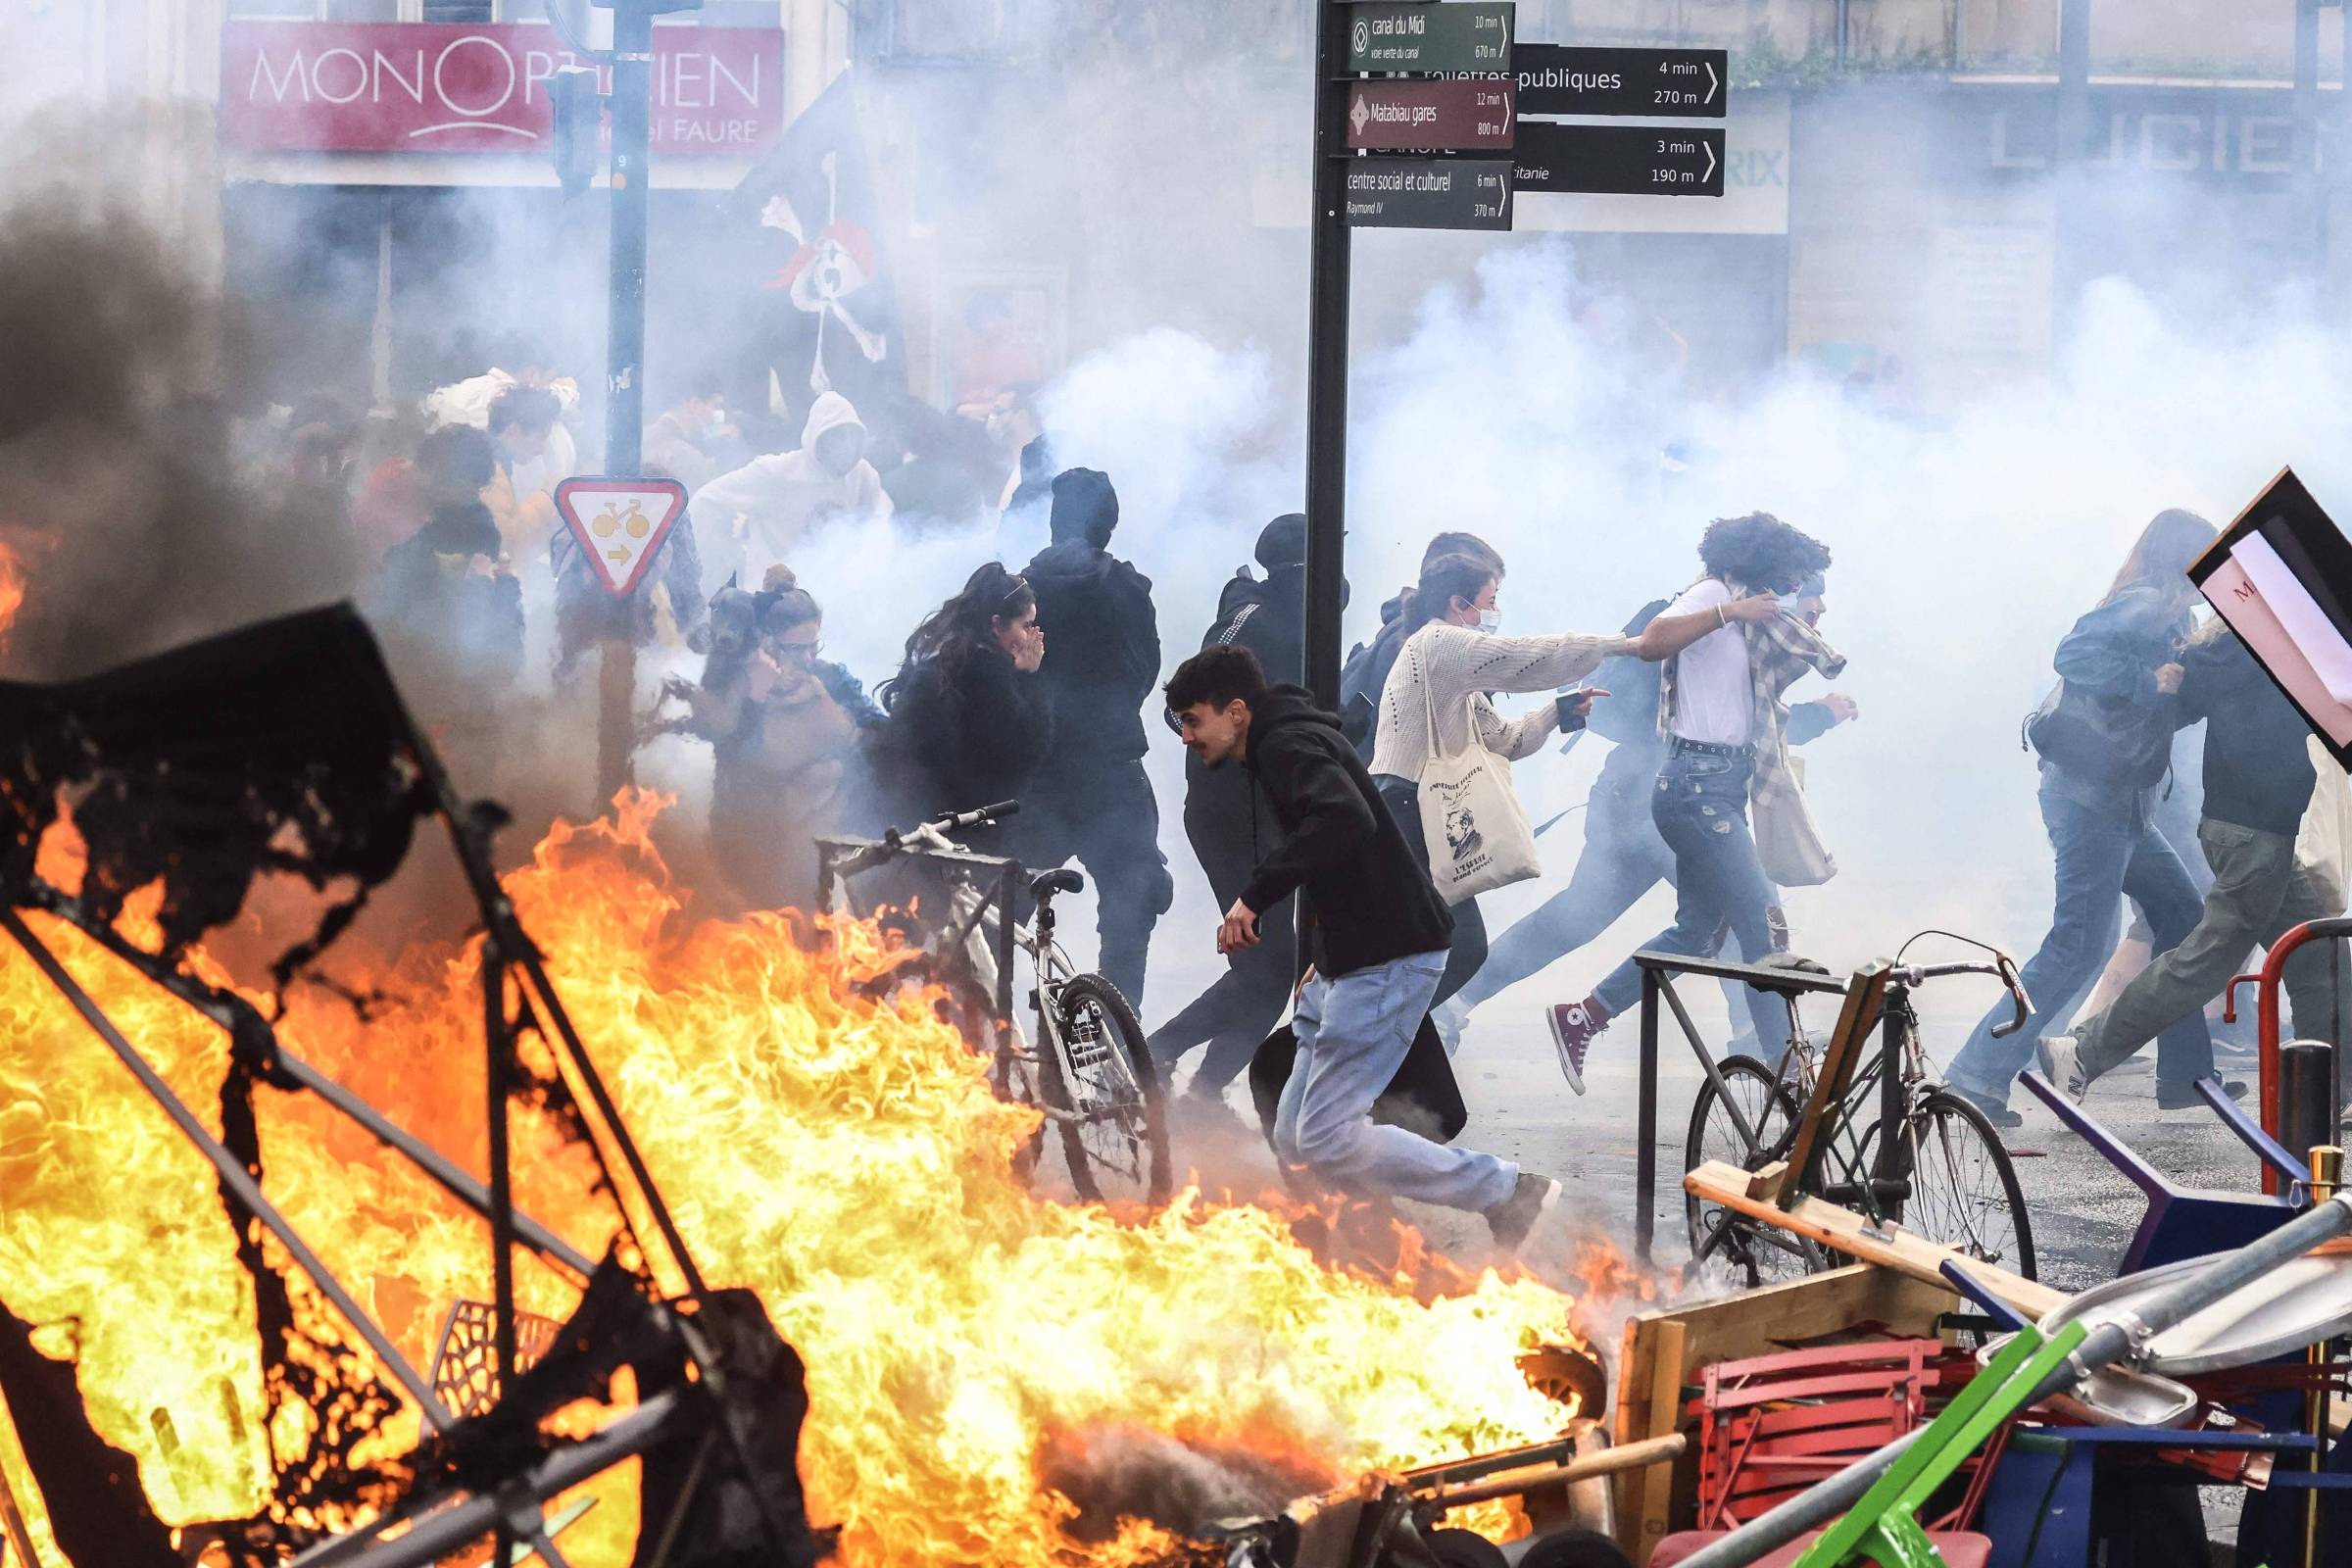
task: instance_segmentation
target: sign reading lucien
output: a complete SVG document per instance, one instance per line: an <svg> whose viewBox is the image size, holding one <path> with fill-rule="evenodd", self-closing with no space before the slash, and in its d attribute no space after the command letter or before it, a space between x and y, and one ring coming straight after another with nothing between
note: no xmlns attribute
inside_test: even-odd
<svg viewBox="0 0 2352 1568"><path fill-rule="evenodd" d="M548 83L559 70L578 62L552 28L543 24L456 25L248 21L227 23L222 38L220 120L223 142L244 150L298 152L537 152L546 148L552 117ZM774 28L656 27L651 142L656 153L749 156L760 150L782 128L783 34Z"/></svg>

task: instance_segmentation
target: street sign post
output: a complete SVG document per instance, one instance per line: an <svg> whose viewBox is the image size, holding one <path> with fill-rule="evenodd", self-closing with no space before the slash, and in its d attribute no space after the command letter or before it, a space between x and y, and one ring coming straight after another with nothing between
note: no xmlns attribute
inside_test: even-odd
<svg viewBox="0 0 2352 1568"><path fill-rule="evenodd" d="M1347 147L1358 150L1508 150L1512 145L1515 88L1507 79L1470 77L1452 79L1359 80L1347 85Z"/></svg>
<svg viewBox="0 0 2352 1568"><path fill-rule="evenodd" d="M1347 160L1347 220L1349 225L1507 231L1511 226L1512 165L1509 159L1429 159L1375 157Z"/></svg>
<svg viewBox="0 0 2352 1568"><path fill-rule="evenodd" d="M1370 3L1349 6L1348 72L1352 73L1463 74L1500 74L1510 70L1515 7L1513 0L1449 0L1446 3Z"/></svg>
<svg viewBox="0 0 2352 1568"><path fill-rule="evenodd" d="M626 599L642 580L676 518L686 510L686 486L674 479L620 476L579 476L560 481L554 493L555 505L608 592L616 599Z"/></svg>
<svg viewBox="0 0 2352 1568"><path fill-rule="evenodd" d="M1563 193L1720 197L1724 192L1724 129L1717 127L1564 124L1531 120L1520 124L1513 159L1515 185L1519 190Z"/></svg>
<svg viewBox="0 0 2352 1568"><path fill-rule="evenodd" d="M1724 50L1598 47L1519 44L1512 55L1521 115L1541 115L1720 119L1728 114L1728 55Z"/></svg>

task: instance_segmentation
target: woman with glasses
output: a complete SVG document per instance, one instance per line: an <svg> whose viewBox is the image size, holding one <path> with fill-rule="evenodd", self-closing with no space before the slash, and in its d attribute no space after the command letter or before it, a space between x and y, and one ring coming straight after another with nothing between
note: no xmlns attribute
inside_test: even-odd
<svg viewBox="0 0 2352 1568"><path fill-rule="evenodd" d="M691 714L672 725L711 741L715 761L710 823L712 858L753 907L812 909L816 901L816 838L843 831L846 804L864 789L863 745L884 718L849 671L822 659L822 610L786 566L772 566L757 595L724 588L712 603L709 635L697 639L710 657L699 689L674 682L669 694L686 698Z"/></svg>

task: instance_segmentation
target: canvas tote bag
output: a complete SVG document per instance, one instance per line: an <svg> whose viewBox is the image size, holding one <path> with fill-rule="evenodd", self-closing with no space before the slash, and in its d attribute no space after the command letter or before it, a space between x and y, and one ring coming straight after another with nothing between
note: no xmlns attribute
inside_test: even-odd
<svg viewBox="0 0 2352 1568"><path fill-rule="evenodd" d="M1432 879L1448 906L1540 874L1540 861L1530 821L1511 785L1509 764L1481 744L1474 721L1466 722L1467 744L1460 752L1440 756L1433 697L1425 669L1422 682L1429 718L1431 756L1418 776L1418 806ZM1479 701L1474 694L1464 705Z"/></svg>

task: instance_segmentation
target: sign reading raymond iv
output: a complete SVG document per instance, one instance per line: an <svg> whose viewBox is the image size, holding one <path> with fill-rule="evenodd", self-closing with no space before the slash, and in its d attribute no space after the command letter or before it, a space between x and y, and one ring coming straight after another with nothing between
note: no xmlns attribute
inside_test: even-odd
<svg viewBox="0 0 2352 1568"><path fill-rule="evenodd" d="M543 24L463 25L258 21L231 21L222 30L220 122L223 142L243 150L297 152L539 152L551 133L550 80L575 59L553 28ZM659 154L750 157L773 139L782 127L783 35L779 29L664 26L654 28L652 148ZM599 71L599 92L610 92L610 73Z"/></svg>

